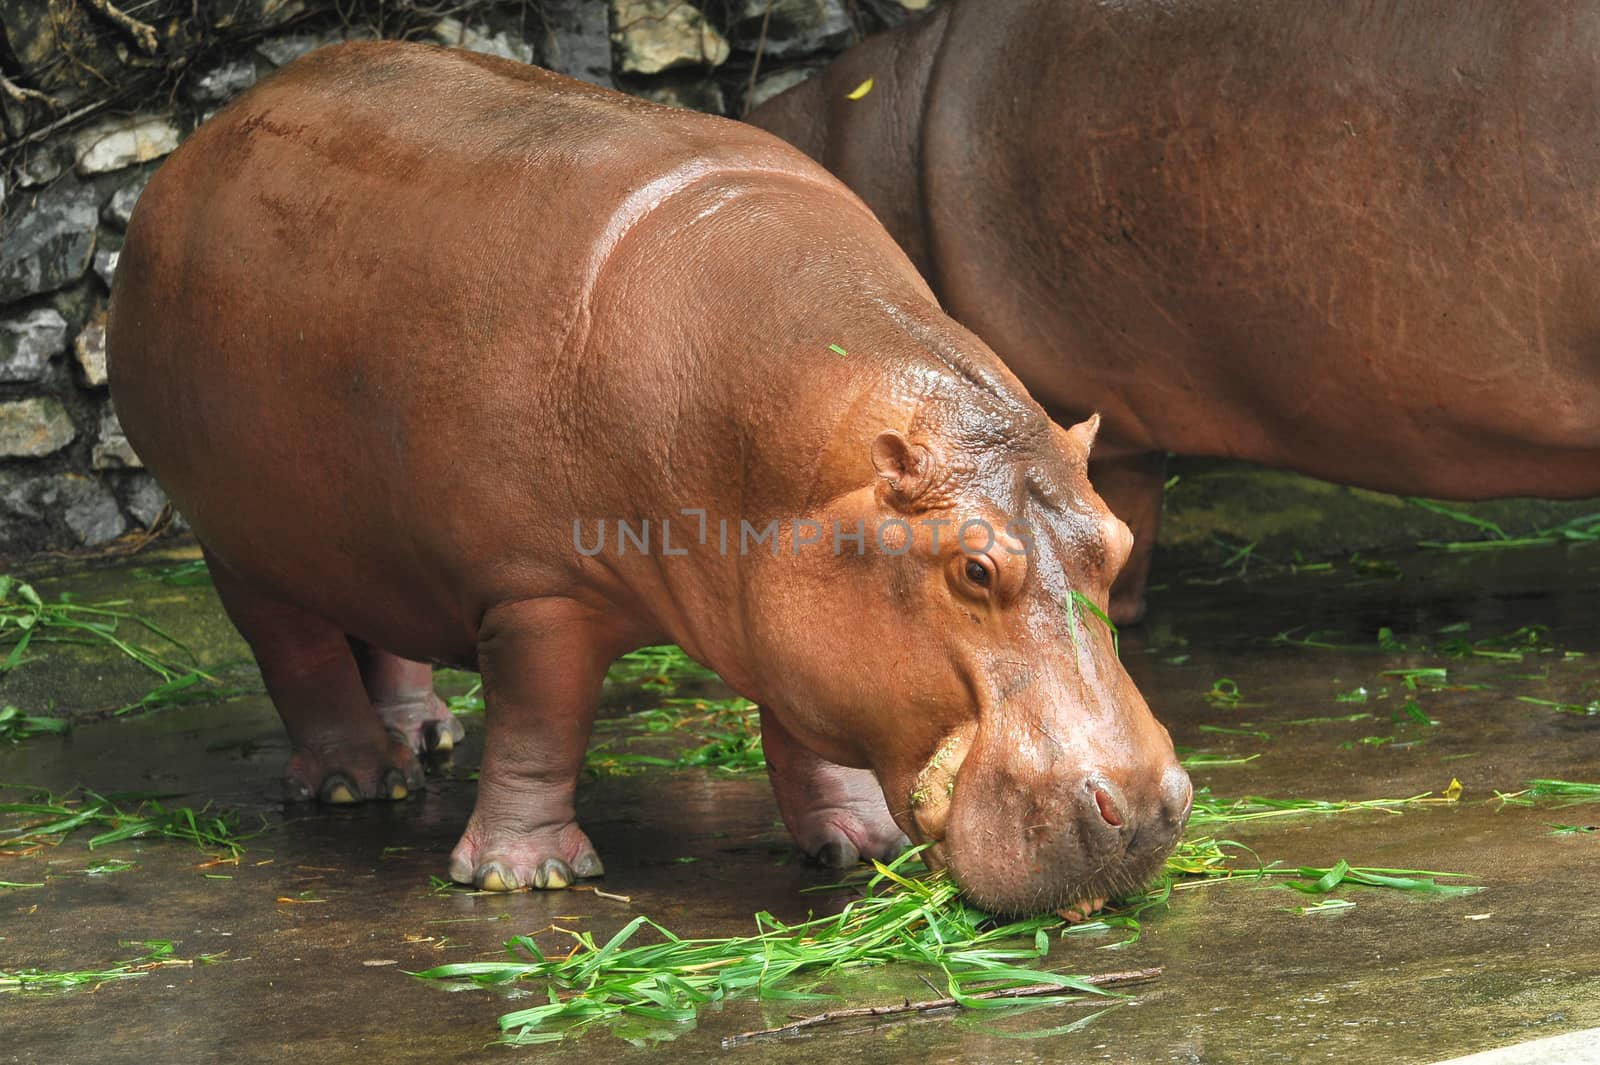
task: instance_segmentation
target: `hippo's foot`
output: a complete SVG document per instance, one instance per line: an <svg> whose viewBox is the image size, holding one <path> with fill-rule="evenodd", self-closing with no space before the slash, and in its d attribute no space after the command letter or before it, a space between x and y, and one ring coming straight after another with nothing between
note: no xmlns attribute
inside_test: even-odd
<svg viewBox="0 0 1600 1065"><path fill-rule="evenodd" d="M557 890L568 886L577 880L605 875L603 866L589 838L575 822L518 832L503 823L477 819L476 814L450 857L450 874L453 881L492 891L512 891L527 888Z"/></svg>
<svg viewBox="0 0 1600 1065"><path fill-rule="evenodd" d="M434 691L432 669L429 664L402 658L353 638L350 643L359 667L363 684L386 729L397 738L407 743L414 752L446 754L464 737L465 729Z"/></svg>
<svg viewBox="0 0 1600 1065"><path fill-rule="evenodd" d="M381 744L347 744L329 748L298 748L293 751L286 771L285 792L287 800L296 802L316 800L331 804L347 804L370 800L401 800L424 784L423 770L414 752L402 741L386 736Z"/></svg>
<svg viewBox="0 0 1600 1065"><path fill-rule="evenodd" d="M763 743L774 793L784 822L802 851L829 868L847 868L862 860L891 861L911 844L890 814L876 777L868 770L842 767L824 760L796 742L767 709L761 709Z"/></svg>
<svg viewBox="0 0 1600 1065"><path fill-rule="evenodd" d="M405 743L417 754L448 754L465 735L465 729L431 688L415 695L378 701L374 704L388 731L395 738Z"/></svg>

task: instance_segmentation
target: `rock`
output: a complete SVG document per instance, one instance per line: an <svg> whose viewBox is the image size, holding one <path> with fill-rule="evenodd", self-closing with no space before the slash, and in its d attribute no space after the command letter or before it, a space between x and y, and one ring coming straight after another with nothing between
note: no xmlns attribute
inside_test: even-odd
<svg viewBox="0 0 1600 1065"><path fill-rule="evenodd" d="M168 504L168 498L154 478L146 472L130 475L128 482L129 487L125 494L125 507L142 526L148 529L154 526ZM175 523L181 523L180 517Z"/></svg>
<svg viewBox="0 0 1600 1065"><path fill-rule="evenodd" d="M18 197L11 203L8 226L0 240L0 303L9 303L31 295L56 290L81 277L89 266L94 249L98 214L94 191L70 181L59 182L33 197Z"/></svg>
<svg viewBox="0 0 1600 1065"><path fill-rule="evenodd" d="M76 361L82 370L84 383L91 387L105 387L108 383L106 352L106 331L104 315L88 324L80 331L73 344Z"/></svg>
<svg viewBox="0 0 1600 1065"><path fill-rule="evenodd" d="M216 65L185 83L185 92L191 102L198 105L215 105L225 102L253 85L257 79L255 64L247 58L239 58Z"/></svg>
<svg viewBox="0 0 1600 1065"><path fill-rule="evenodd" d="M730 32L735 44L743 51L757 52L765 58L782 59L845 48L854 36L853 26L842 0L743 0Z"/></svg>
<svg viewBox="0 0 1600 1065"><path fill-rule="evenodd" d="M0 382L37 382L44 378L50 359L64 351L67 326L66 320L54 308L41 308L12 319L0 321Z"/></svg>
<svg viewBox="0 0 1600 1065"><path fill-rule="evenodd" d="M16 168L18 184L24 188L45 186L56 180L68 167L64 142L47 142L23 153Z"/></svg>
<svg viewBox="0 0 1600 1065"><path fill-rule="evenodd" d="M10 402L0 402L0 457L41 457L59 450L76 438L76 430L65 408L55 397L36 397Z"/></svg>
<svg viewBox="0 0 1600 1065"><path fill-rule="evenodd" d="M541 6L544 32L540 41L539 58L541 65L560 73L609 88L614 86L611 70L612 52L607 7L592 0L546 0Z"/></svg>
<svg viewBox="0 0 1600 1065"><path fill-rule="evenodd" d="M812 66L798 66L780 70L760 79L747 96L746 111L752 110L785 91L809 79L820 68Z"/></svg>
<svg viewBox="0 0 1600 1065"><path fill-rule="evenodd" d="M534 47L525 41L514 39L506 32L490 34L488 26L470 26L455 18L447 17L441 19L430 28L430 33L435 40L444 45L495 56L527 64L533 64L536 58Z"/></svg>
<svg viewBox="0 0 1600 1065"><path fill-rule="evenodd" d="M93 264L95 272L102 280L109 289L112 285L116 268L120 255L120 250L101 249L93 256Z"/></svg>
<svg viewBox="0 0 1600 1065"><path fill-rule="evenodd" d="M144 465L129 443L112 406L108 404L103 412L99 429L99 438L92 451L92 464L95 469L118 469L125 468L142 469Z"/></svg>
<svg viewBox="0 0 1600 1065"><path fill-rule="evenodd" d="M146 171L118 189L101 213L102 219L120 229L126 229L137 201L148 182L152 172Z"/></svg>
<svg viewBox="0 0 1600 1065"><path fill-rule="evenodd" d="M97 123L75 136L76 170L82 177L109 172L163 157L176 149L181 138L180 130L168 117L159 115L143 115Z"/></svg>
<svg viewBox="0 0 1600 1065"><path fill-rule="evenodd" d="M730 50L728 43L695 6L680 0L610 0L613 19L612 39L622 71L630 73L652 74L676 67L697 65L715 67L727 60Z"/></svg>
<svg viewBox="0 0 1600 1065"><path fill-rule="evenodd" d="M697 81L656 85L639 93L640 97L669 106L721 115L727 114L724 96L719 85L708 79Z"/></svg>
<svg viewBox="0 0 1600 1065"><path fill-rule="evenodd" d="M108 542L126 531L127 523L116 500L107 487L95 479L69 473L34 477L6 476L0 479L0 509L13 516L36 521L47 520L58 514L82 545L95 546Z"/></svg>

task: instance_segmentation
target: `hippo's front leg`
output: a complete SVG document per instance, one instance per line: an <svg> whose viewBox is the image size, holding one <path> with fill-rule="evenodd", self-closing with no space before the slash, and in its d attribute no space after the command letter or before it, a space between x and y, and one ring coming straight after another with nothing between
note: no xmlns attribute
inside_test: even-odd
<svg viewBox="0 0 1600 1065"><path fill-rule="evenodd" d="M463 837L451 853L451 879L490 890L565 887L578 878L601 876L604 868L589 839L575 821L574 794L606 668L612 656L604 651L600 626L591 612L568 599L545 599L498 605L486 613L477 649L486 702L485 745L476 803Z"/></svg>
<svg viewBox="0 0 1600 1065"><path fill-rule="evenodd" d="M870 770L847 768L828 762L807 749L787 731L767 707L760 709L763 748L773 789L785 825L803 851L828 867L847 868L862 859L892 860L910 844L890 814L876 777Z"/></svg>

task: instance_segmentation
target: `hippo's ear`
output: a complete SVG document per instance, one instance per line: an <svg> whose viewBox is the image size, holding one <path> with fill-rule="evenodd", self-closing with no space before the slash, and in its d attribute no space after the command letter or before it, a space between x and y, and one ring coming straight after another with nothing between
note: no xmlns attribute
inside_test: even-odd
<svg viewBox="0 0 1600 1065"><path fill-rule="evenodd" d="M932 453L922 445L912 443L895 430L885 430L878 435L872 444L872 460L878 474L887 484L891 500L897 507L908 508L935 480L936 461Z"/></svg>
<svg viewBox="0 0 1600 1065"><path fill-rule="evenodd" d="M1076 451L1080 452L1083 459L1087 460L1097 437L1101 419L1099 413L1094 413L1083 421L1066 428L1064 432Z"/></svg>

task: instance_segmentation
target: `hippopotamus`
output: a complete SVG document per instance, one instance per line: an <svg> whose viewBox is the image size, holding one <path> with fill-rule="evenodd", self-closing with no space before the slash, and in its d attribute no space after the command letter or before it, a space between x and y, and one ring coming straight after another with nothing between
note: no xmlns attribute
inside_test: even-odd
<svg viewBox="0 0 1600 1065"><path fill-rule="evenodd" d="M945 315L905 254L853 193L800 152L754 127L646 103L510 61L417 44L365 42L320 49L253 88L195 132L150 181L127 230L107 329L112 390L123 429L203 544L224 607L250 645L291 740L290 791L331 801L402 797L420 783L416 749L449 735L423 662L482 671L487 716L476 806L448 864L452 878L491 890L561 887L604 870L574 811L574 791L607 665L632 648L671 640L758 706L778 808L802 848L836 864L891 856L914 840L982 906L1007 913L1089 905L1156 872L1185 822L1192 792L1170 742L1120 664L1100 612L1133 541L1086 479L1097 419L1058 427L983 342Z"/></svg>
<svg viewBox="0 0 1600 1065"><path fill-rule="evenodd" d="M1167 452L1245 459L1380 491L1466 500L1512 495L1575 498L1600 495L1600 246L1600 8L1583 4L1403 3L1285 5L1204 0L956 0L925 18L855 47L820 74L754 111L749 120L800 147L856 190L910 255L950 315L985 339L1054 418L1069 422L1092 410L1104 419L1089 471L1094 488L1135 533L1136 547L1113 592L1113 619L1137 618L1160 512Z"/></svg>

